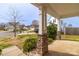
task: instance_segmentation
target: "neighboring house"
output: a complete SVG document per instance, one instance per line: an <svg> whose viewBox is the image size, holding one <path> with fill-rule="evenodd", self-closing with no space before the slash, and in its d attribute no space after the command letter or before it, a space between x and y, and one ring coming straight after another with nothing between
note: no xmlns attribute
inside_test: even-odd
<svg viewBox="0 0 79 59"><path fill-rule="evenodd" d="M77 27L65 27L65 33L69 35L79 35L79 28Z"/></svg>
<svg viewBox="0 0 79 59"><path fill-rule="evenodd" d="M52 17L47 21L47 23L48 21L47 26L51 23L49 22L56 24L57 24L57 19L56 19L53 17Z"/></svg>
<svg viewBox="0 0 79 59"><path fill-rule="evenodd" d="M26 26L25 25L24 29L29 30L30 30L30 25Z"/></svg>
<svg viewBox="0 0 79 59"><path fill-rule="evenodd" d="M14 29L15 28L11 25L7 24L5 28L5 30L9 31L13 31ZM15 27L18 29L20 29L18 25Z"/></svg>
<svg viewBox="0 0 79 59"><path fill-rule="evenodd" d="M25 30L26 29L30 31L38 31L39 26L27 25L29 26L25 26Z"/></svg>
<svg viewBox="0 0 79 59"><path fill-rule="evenodd" d="M28 25L23 27L25 28L23 29L30 31L37 31L39 26L38 25L34 26L32 25ZM9 31L13 31L14 29L14 27L8 23L7 25L6 23L5 30ZM16 26L17 30L20 29L19 25Z"/></svg>
<svg viewBox="0 0 79 59"><path fill-rule="evenodd" d="M8 24L6 24L5 30L9 31L13 31L13 26L12 26Z"/></svg>

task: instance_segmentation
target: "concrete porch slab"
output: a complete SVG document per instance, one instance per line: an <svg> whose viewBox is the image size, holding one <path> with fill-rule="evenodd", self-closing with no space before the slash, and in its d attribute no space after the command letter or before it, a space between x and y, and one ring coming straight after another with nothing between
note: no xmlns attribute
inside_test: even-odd
<svg viewBox="0 0 79 59"><path fill-rule="evenodd" d="M73 56L71 55L75 56L79 56L79 42L71 41L61 40L57 40L55 41L51 44L48 46L49 50L49 51L48 55L55 56Z"/></svg>

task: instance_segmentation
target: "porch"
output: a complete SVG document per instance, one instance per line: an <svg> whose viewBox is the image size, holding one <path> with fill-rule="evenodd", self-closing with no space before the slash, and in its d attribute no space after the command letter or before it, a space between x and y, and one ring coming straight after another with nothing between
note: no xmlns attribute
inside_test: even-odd
<svg viewBox="0 0 79 59"><path fill-rule="evenodd" d="M73 45L76 45L74 43L72 44L71 45L72 41L71 42L69 41L62 41L61 38L61 19L75 16L79 16L79 4L77 4L71 3L73 4L67 3L61 3L63 4L59 3L45 3L47 4L39 3L40 4L34 3L36 4L32 4L39 8L40 12L39 13L39 18L40 16L39 21L39 34L38 32L39 36L37 44L37 50L38 54L43 55L45 55L49 53L50 51L48 50L50 50L49 46L50 46L52 50L51 51L54 49L57 49L58 52L60 50L66 52L68 51L68 52L73 48L75 47ZM47 13L53 16L57 19L57 41L54 43L48 46L47 31ZM61 49L62 46L63 48L64 43L66 48ZM72 54L73 56L73 53L70 52L69 54L71 55ZM63 54L60 53L60 55L66 55L62 53ZM55 44L55 43L57 42L57 44L56 45L52 45ZM67 47L70 46L71 47L72 46L72 48ZM74 55L77 54L76 52ZM67 46L65 45L68 44ZM69 50L64 50L67 49ZM76 43L78 43L77 41ZM73 49L72 51L74 51ZM76 49L75 51L77 51ZM68 43L69 42L71 43Z"/></svg>

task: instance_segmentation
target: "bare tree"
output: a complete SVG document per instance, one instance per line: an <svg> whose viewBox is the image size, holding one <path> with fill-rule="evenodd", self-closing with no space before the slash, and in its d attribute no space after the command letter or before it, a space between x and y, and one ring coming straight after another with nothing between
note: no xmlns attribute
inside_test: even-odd
<svg viewBox="0 0 79 59"><path fill-rule="evenodd" d="M7 24L1 23L0 24L0 30L5 30L5 25Z"/></svg>
<svg viewBox="0 0 79 59"><path fill-rule="evenodd" d="M17 27L19 27L19 22L9 22L9 26L10 24L13 28L14 37L16 37Z"/></svg>
<svg viewBox="0 0 79 59"><path fill-rule="evenodd" d="M17 27L17 26L19 23L20 22L16 20L18 20L22 17L16 9L11 8L11 11L9 17L10 15L11 22L9 24L14 27L13 28L14 37L16 37Z"/></svg>

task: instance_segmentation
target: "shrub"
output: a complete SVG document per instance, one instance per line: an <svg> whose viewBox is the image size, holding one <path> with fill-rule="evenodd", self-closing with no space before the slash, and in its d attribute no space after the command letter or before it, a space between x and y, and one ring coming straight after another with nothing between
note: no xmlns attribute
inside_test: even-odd
<svg viewBox="0 0 79 59"><path fill-rule="evenodd" d="M0 56L2 53L2 49L0 49Z"/></svg>
<svg viewBox="0 0 79 59"><path fill-rule="evenodd" d="M0 56L2 53L2 48L0 46Z"/></svg>
<svg viewBox="0 0 79 59"><path fill-rule="evenodd" d="M35 48L36 48L36 44L37 40L36 38L29 38L25 40L23 48L23 52L28 52Z"/></svg>
<svg viewBox="0 0 79 59"><path fill-rule="evenodd" d="M50 24L47 28L48 38L51 38L55 40L56 38L57 32L57 28L56 24Z"/></svg>

